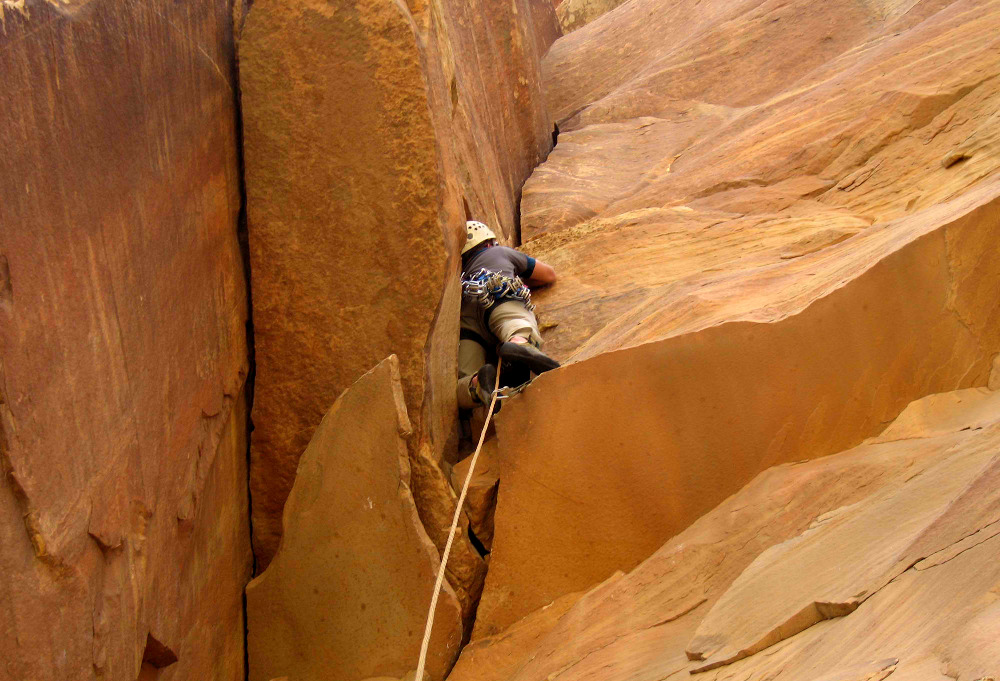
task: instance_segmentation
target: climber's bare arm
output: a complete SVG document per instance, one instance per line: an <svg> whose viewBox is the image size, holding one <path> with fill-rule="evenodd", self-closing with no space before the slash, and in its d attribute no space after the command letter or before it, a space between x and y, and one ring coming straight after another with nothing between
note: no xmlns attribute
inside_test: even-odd
<svg viewBox="0 0 1000 681"><path fill-rule="evenodd" d="M536 260L534 268L531 275L525 282L530 288L535 288L552 284L556 281L556 274L554 269L549 265L541 261Z"/></svg>

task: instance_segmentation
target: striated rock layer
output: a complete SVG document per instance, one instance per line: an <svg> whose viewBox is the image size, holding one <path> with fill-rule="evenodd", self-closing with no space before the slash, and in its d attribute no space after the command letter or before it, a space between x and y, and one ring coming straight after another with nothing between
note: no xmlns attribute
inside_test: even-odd
<svg viewBox="0 0 1000 681"><path fill-rule="evenodd" d="M670 3L670 11L653 11L659 0L635 0L555 43L546 60L546 95L562 130L556 150L525 185L522 223L533 251L560 270L561 285L537 296L549 326L548 347L563 359L580 358L745 317L773 302L745 292L775 267L848 239L873 225L890 222L959 196L998 171L1000 122L994 109L1000 83L994 76L998 65L1000 6L996 2L840 3L759 3L754 11L734 0ZM663 43L662 34L677 35L681 25L686 40Z"/></svg>
<svg viewBox="0 0 1000 681"><path fill-rule="evenodd" d="M510 238L517 235L516 214L521 182L550 149L552 125L540 102L540 58L558 31L552 5L546 0L519 0L506 4L444 0L408 3L356 0L348 4L316 0L257 0L246 18L240 48L250 240L255 311L257 375L251 469L255 546L262 568L272 559L281 534L280 517L302 450L335 396L390 352L399 356L404 394L416 435L410 450L416 503L435 543L442 548L455 499L439 463L454 447L454 383L458 333L458 259L466 216L487 220ZM485 567L463 534L456 546L454 582L469 614Z"/></svg>
<svg viewBox="0 0 1000 681"><path fill-rule="evenodd" d="M490 636L563 594L584 590L619 570L629 570L768 466L832 454L875 434L909 402L930 393L984 385L1000 345L1000 271L993 257L1000 220L1000 120L997 116L1000 2L830 3L633 0L556 42L544 62L546 97L562 130L557 148L524 187L522 228L530 250L560 271L560 283L535 297L550 350L570 365L543 376L499 415L500 487L491 565L474 638Z"/></svg>
<svg viewBox="0 0 1000 681"><path fill-rule="evenodd" d="M410 479L406 440L411 431L402 396L397 358L391 355L342 394L321 423L300 460L296 481L284 510L284 532L279 551L266 571L247 586L248 640L251 681L267 681L278 676L299 679L341 678L358 680L378 676L400 677L416 666L426 616L440 562L436 550L422 526L409 487ZM432 679L442 679L456 657L462 637L461 608L453 591L446 585L438 602L427 667Z"/></svg>
<svg viewBox="0 0 1000 681"><path fill-rule="evenodd" d="M136 679L139 675L168 679L244 679L242 592L251 568L246 487L246 289L237 233L239 198L229 2L95 1L70 3L4 2L0 8L0 85L6 120L0 128L0 607L0 679Z"/></svg>
<svg viewBox="0 0 1000 681"><path fill-rule="evenodd" d="M467 647L450 680L600 679L609 681L695 675L706 680L788 678L812 681L861 681L896 676L907 679L984 679L999 669L997 592L1000 568L995 558L1000 547L1000 458L1000 395L983 388L935 395L910 405L884 434L848 451L815 461L775 466L675 537L624 577L614 576L563 610L562 601L526 617L502 637L483 639ZM466 664L466 658L503 660L492 665Z"/></svg>

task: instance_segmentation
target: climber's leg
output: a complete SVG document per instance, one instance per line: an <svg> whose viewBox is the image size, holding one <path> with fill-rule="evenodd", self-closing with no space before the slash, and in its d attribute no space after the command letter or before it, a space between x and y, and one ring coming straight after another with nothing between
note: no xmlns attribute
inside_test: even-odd
<svg viewBox="0 0 1000 681"><path fill-rule="evenodd" d="M478 398L478 383L477 374L486 363L486 349L478 341L462 338L459 342L459 359L458 363L459 375L456 394L459 407L463 409L471 409L482 405Z"/></svg>
<svg viewBox="0 0 1000 681"><path fill-rule="evenodd" d="M493 393L496 389L497 385L497 368L491 364L484 364L480 368L471 383L471 390L475 390L474 400L478 400L483 406L489 406L493 399ZM499 413L501 403L496 401L495 411Z"/></svg>
<svg viewBox="0 0 1000 681"><path fill-rule="evenodd" d="M542 342L534 314L518 301L508 301L494 308L489 319L490 329L502 342L498 349L499 356L506 361L521 363L537 374L559 367L559 363L545 354L539 348Z"/></svg>
<svg viewBox="0 0 1000 681"><path fill-rule="evenodd" d="M537 347L542 346L542 339L538 329L537 322L534 313L525 308L524 304L518 301L507 301L498 305L490 311L488 322L490 331L501 343L509 341L523 343L527 342Z"/></svg>

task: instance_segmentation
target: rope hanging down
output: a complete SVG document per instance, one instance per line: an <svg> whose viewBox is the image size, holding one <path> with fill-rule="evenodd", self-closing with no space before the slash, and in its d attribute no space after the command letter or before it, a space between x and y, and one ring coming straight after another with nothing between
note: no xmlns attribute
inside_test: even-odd
<svg viewBox="0 0 1000 681"><path fill-rule="evenodd" d="M430 641L435 612L455 534L467 493L486 434L489 425L492 418L499 391L499 380L502 363L502 358L497 364L497 382L494 388L487 415L478 444L472 457L471 463L459 497L448 538L441 560L430 605L414 681L423 681L426 658Z"/></svg>

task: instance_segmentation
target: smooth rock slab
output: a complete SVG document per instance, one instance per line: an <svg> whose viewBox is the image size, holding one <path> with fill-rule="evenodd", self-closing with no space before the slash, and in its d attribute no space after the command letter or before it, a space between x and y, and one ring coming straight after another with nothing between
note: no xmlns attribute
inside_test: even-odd
<svg viewBox="0 0 1000 681"><path fill-rule="evenodd" d="M796 634L822 620L848 615L882 586L885 577L906 553L910 545L946 510L993 456L989 450L973 447L945 459L902 487L854 506L838 509L819 517L814 526L801 535L765 551L744 571L705 617L687 649L689 659L705 661L695 671L707 670L749 656ZM991 421L996 422L1000 416L995 400Z"/></svg>
<svg viewBox="0 0 1000 681"><path fill-rule="evenodd" d="M295 482L284 511L284 535L278 552L267 570L247 586L250 681L265 681L282 675L298 681L365 678L383 676L398 678L415 667L439 561L437 552L420 523L410 490L405 436L410 427L402 397L398 360L391 355L341 395L320 425L301 458ZM460 608L453 591L446 583L438 603L428 666L432 679L442 679L454 660L462 637Z"/></svg>
<svg viewBox="0 0 1000 681"><path fill-rule="evenodd" d="M449 681L598 681L658 681L665 678L686 678L705 663L689 660L684 650L708 614L768 550L818 527L830 527L854 514L874 513L888 498L919 500L925 477L965 468L978 459L980 468L902 555L902 559L875 581L872 595L848 616L822 621L762 652L692 677L699 681L761 680L779 678L807 681L880 681L890 675L910 681L954 678L980 680L1000 669L1000 649L995 644L1000 618L996 593L1000 570L996 557L1000 539L1000 457L995 456L1000 438L1000 409L988 420L980 404L963 425L943 399L927 399L912 405L930 418L938 405L955 424L951 433L921 433L909 439L869 443L819 460L774 466L689 527L624 577L592 589L539 633L522 638L523 624L544 619L545 611L537 611L500 634L467 646ZM800 563L801 570L781 572L791 595L799 582L816 584L812 566ZM840 542L829 541L830 564L848 571L857 564L839 554ZM884 550L877 535L858 533L853 539L874 554ZM474 664L497 656L506 664ZM896 518L886 516L886 530L891 530ZM519 645L511 652L507 643L516 637ZM746 607L768 607L759 599ZM837 539L834 533L825 533L824 541Z"/></svg>

